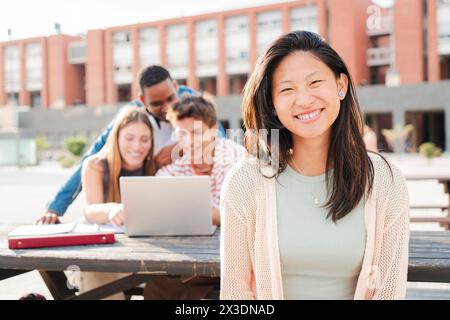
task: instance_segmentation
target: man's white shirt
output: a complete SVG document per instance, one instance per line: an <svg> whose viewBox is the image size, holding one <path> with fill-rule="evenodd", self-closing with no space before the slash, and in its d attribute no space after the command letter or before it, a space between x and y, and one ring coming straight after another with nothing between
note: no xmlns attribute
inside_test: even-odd
<svg viewBox="0 0 450 320"><path fill-rule="evenodd" d="M155 156L158 155L162 148L171 145L175 144L176 142L175 130L169 122L160 121L158 126L158 122L153 115L149 115L149 119L152 126L153 131L154 153Z"/></svg>

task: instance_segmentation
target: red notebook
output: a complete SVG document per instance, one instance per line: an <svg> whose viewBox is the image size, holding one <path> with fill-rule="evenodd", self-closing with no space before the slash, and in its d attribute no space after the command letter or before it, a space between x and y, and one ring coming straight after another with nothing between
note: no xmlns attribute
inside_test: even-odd
<svg viewBox="0 0 450 320"><path fill-rule="evenodd" d="M115 243L115 234L112 232L76 232L74 224L68 225L40 226L31 226L19 227L8 235L9 249L24 249L39 248L54 247L75 246L101 244L111 244Z"/></svg>

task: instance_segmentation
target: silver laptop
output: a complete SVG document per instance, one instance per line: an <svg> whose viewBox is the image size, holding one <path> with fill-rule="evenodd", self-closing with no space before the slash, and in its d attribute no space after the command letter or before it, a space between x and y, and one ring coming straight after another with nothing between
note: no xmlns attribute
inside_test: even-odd
<svg viewBox="0 0 450 320"><path fill-rule="evenodd" d="M131 237L152 236L195 236L212 235L217 228L212 224L212 217L211 198L209 177L184 176L182 177L120 177L121 198L124 207L125 223L125 234Z"/></svg>

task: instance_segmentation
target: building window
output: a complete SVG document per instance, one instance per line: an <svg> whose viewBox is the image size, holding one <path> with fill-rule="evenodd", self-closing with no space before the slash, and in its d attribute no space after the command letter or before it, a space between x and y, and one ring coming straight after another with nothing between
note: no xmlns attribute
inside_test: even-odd
<svg viewBox="0 0 450 320"><path fill-rule="evenodd" d="M199 78L199 88L201 92L207 92L213 95L216 95L217 93L217 81L216 77L209 77L205 78Z"/></svg>
<svg viewBox="0 0 450 320"><path fill-rule="evenodd" d="M225 39L226 73L230 75L241 74L249 73L249 53L250 49L249 36L249 17L246 15L241 15L237 16L233 16L225 18Z"/></svg>
<svg viewBox="0 0 450 320"><path fill-rule="evenodd" d="M445 150L446 145L445 130L445 115L444 111L424 112L413 111L415 112L406 112L406 124L412 124L414 128L412 135L407 145L408 152L417 152L420 145L426 142L431 142L443 150Z"/></svg>
<svg viewBox="0 0 450 320"><path fill-rule="evenodd" d="M443 57L441 58L440 69L440 75L442 80L449 79L450 79L450 56L446 56L448 57Z"/></svg>
<svg viewBox="0 0 450 320"><path fill-rule="evenodd" d="M37 92L30 92L30 104L32 108L40 108L41 106L41 92L39 91Z"/></svg>
<svg viewBox="0 0 450 320"><path fill-rule="evenodd" d="M12 102L14 104L18 104L19 102L19 93L17 92L8 92L7 95L8 102Z"/></svg>
<svg viewBox="0 0 450 320"><path fill-rule="evenodd" d="M122 85L118 86L118 102L125 103L127 103L131 101L131 86L129 85Z"/></svg>
<svg viewBox="0 0 450 320"><path fill-rule="evenodd" d="M393 120L392 113L365 113L365 123L376 133L377 137L378 145L378 149L382 152L391 152L393 151L391 147L383 135L381 130L388 129L393 129Z"/></svg>
<svg viewBox="0 0 450 320"><path fill-rule="evenodd" d="M131 32L129 31L122 31L118 32L115 32L113 35L113 43L116 44L120 44L127 43L131 42Z"/></svg>
<svg viewBox="0 0 450 320"><path fill-rule="evenodd" d="M445 38L446 37L450 37L450 3L449 1L445 1L439 0L438 3L437 13L437 17L438 29L439 37Z"/></svg>
<svg viewBox="0 0 450 320"><path fill-rule="evenodd" d="M9 46L4 49L4 75L5 91L11 93L11 97L13 97L15 93L20 91L20 69L19 48L16 46Z"/></svg>
<svg viewBox="0 0 450 320"><path fill-rule="evenodd" d="M388 71L389 67L390 66L377 66L375 67L371 67L370 70L370 84L373 85L384 85L386 82L386 75Z"/></svg>
<svg viewBox="0 0 450 320"><path fill-rule="evenodd" d="M133 49L131 41L131 31L121 31L113 33L113 51L114 77L114 83L120 86L125 85L131 84L133 80L132 68L131 67L133 60Z"/></svg>
<svg viewBox="0 0 450 320"><path fill-rule="evenodd" d="M188 32L186 24L178 24L176 25L171 25L167 26L166 31L166 50L167 66L170 71L172 76L176 79L182 79L187 78L188 75L189 51Z"/></svg>
<svg viewBox="0 0 450 320"><path fill-rule="evenodd" d="M437 13L438 37L438 52L441 57L443 63L441 65L441 72L442 76L441 79L448 79L448 57L450 57L450 2L446 0L438 0Z"/></svg>
<svg viewBox="0 0 450 320"><path fill-rule="evenodd" d="M218 72L218 46L217 25L217 21L213 19L196 22L195 27L195 41L196 71L197 78L211 78L217 76Z"/></svg>
<svg viewBox="0 0 450 320"><path fill-rule="evenodd" d="M159 29L155 27L145 28L140 30L139 35L140 43L139 41L140 58L140 62L142 66L147 66L156 64L160 64L160 40Z"/></svg>
<svg viewBox="0 0 450 320"><path fill-rule="evenodd" d="M292 31L296 31L300 30L309 31L317 33L319 32L318 27L318 12L317 7L312 5L292 9L290 13L290 23Z"/></svg>
<svg viewBox="0 0 450 320"><path fill-rule="evenodd" d="M248 75L246 74L242 74L240 75L230 75L229 78L229 91L231 95L241 95L248 79Z"/></svg>
<svg viewBox="0 0 450 320"><path fill-rule="evenodd" d="M42 47L40 43L31 43L26 46L26 87L29 92L40 91L42 88L42 71L43 67L42 62L42 56L41 49Z"/></svg>
<svg viewBox="0 0 450 320"><path fill-rule="evenodd" d="M282 12L278 10L274 11L271 11L259 13L257 16L257 51L258 55L262 54L269 46L272 42L278 38L283 33L282 24Z"/></svg>

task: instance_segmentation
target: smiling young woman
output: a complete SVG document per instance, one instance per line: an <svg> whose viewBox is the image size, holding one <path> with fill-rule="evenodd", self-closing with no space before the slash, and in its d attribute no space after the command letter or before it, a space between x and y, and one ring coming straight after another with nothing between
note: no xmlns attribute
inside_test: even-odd
<svg viewBox="0 0 450 320"><path fill-rule="evenodd" d="M156 170L153 155L153 130L147 113L142 109L135 107L125 107L118 115L104 148L97 154L87 158L83 164L82 175L82 187L85 193L86 206L84 210L84 217L87 222L98 224L111 223L118 226L124 225L125 220L121 198L119 182L120 177L127 176L153 176ZM128 275L121 273L100 273L83 271L80 275L80 292L85 292L120 279ZM125 296L122 292L106 298L110 300L124 300Z"/></svg>
<svg viewBox="0 0 450 320"><path fill-rule="evenodd" d="M97 154L88 158L83 166L82 175L82 187L85 193L86 206L84 210L85 219L91 223L112 223L122 227L124 223L123 208L120 195L119 180L121 176L153 176L156 172L153 155L153 133L148 114L143 110L136 107L126 107L118 116L104 148Z"/></svg>
<svg viewBox="0 0 450 320"><path fill-rule="evenodd" d="M225 299L401 299L405 297L408 259L409 215L408 195L405 181L399 170L377 154L367 152L363 138L363 121L350 74L341 57L319 36L310 32L293 32L279 38L261 57L245 89L243 105L243 118L247 130L246 145L249 152L258 150L253 159L242 162L231 170L224 183L221 200L222 227L221 256L221 297ZM267 140L261 141L260 130L268 130ZM260 154L268 155L268 162L263 160ZM278 141L273 139L276 133L279 137Z"/></svg>

